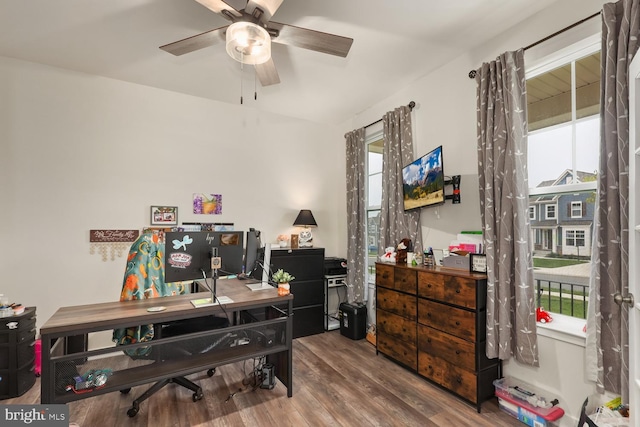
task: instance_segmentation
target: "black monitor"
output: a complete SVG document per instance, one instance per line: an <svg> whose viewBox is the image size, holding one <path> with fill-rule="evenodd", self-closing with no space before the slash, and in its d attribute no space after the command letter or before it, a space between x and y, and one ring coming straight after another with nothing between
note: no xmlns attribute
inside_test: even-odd
<svg viewBox="0 0 640 427"><path fill-rule="evenodd" d="M251 227L247 233L244 262L244 271L247 277L254 277L253 274L257 270L258 264L258 259L261 243L260 231Z"/></svg>
<svg viewBox="0 0 640 427"><path fill-rule="evenodd" d="M220 257L221 265L217 275L221 276L238 274L242 271L244 246L242 231L204 231L200 232L167 232L165 236L165 282L187 281L203 279L205 277L211 277L211 258L216 247L217 249L217 256Z"/></svg>

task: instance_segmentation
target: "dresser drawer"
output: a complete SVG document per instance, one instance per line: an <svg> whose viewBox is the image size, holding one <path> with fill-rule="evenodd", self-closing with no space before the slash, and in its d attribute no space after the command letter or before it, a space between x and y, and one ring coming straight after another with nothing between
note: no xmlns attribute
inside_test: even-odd
<svg viewBox="0 0 640 427"><path fill-rule="evenodd" d="M378 308L376 311L377 327L377 331L381 332L407 342L415 343L417 334L415 319L411 320L405 318Z"/></svg>
<svg viewBox="0 0 640 427"><path fill-rule="evenodd" d="M376 292L376 307L386 311L414 321L417 319L417 297L405 294L384 288L377 287Z"/></svg>
<svg viewBox="0 0 640 427"><path fill-rule="evenodd" d="M376 264L376 285L381 286L387 288L393 289L394 285L393 286L394 280L394 269L395 271L394 265Z"/></svg>
<svg viewBox="0 0 640 427"><path fill-rule="evenodd" d="M411 343L398 339L383 332L377 331L376 338L376 347L378 351L386 355L400 363L415 371L417 370L417 348Z"/></svg>
<svg viewBox="0 0 640 427"><path fill-rule="evenodd" d="M417 293L417 272L413 269L398 267L397 268L393 265L376 264L376 282L377 286L382 286L386 288L393 289L414 295Z"/></svg>
<svg viewBox="0 0 640 427"><path fill-rule="evenodd" d="M468 341L474 342L476 337L476 321L475 312L468 311L423 299L419 299L418 306L418 321L419 323L450 334Z"/></svg>
<svg viewBox="0 0 640 427"><path fill-rule="evenodd" d="M451 335L423 325L418 325L418 348L419 352L425 352L441 359L446 360L455 365L470 371L476 371L476 362L475 354L476 346L472 343Z"/></svg>
<svg viewBox="0 0 640 427"><path fill-rule="evenodd" d="M476 308L477 281L472 279L461 277L440 274L424 271L418 272L418 295L422 297L443 301L463 307L472 309Z"/></svg>
<svg viewBox="0 0 640 427"><path fill-rule="evenodd" d="M468 400L473 403L477 403L477 378L474 373L461 368L450 363L441 358L435 357L426 353L420 352L418 358L418 373Z"/></svg>

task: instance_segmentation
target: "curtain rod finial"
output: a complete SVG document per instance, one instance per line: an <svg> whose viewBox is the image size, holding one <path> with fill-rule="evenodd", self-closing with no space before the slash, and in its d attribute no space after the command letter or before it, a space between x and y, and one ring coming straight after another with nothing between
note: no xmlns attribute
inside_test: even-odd
<svg viewBox="0 0 640 427"><path fill-rule="evenodd" d="M416 103L414 101L410 101L408 105L408 106L411 110L415 107Z"/></svg>
<svg viewBox="0 0 640 427"><path fill-rule="evenodd" d="M468 74L469 78L472 79L476 77L477 71L475 70L471 70Z"/></svg>

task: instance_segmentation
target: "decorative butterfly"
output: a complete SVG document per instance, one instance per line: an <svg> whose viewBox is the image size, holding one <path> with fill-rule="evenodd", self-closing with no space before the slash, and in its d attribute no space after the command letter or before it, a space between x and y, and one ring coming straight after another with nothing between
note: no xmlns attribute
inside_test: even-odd
<svg viewBox="0 0 640 427"><path fill-rule="evenodd" d="M190 235L184 235L183 240L181 241L176 239L172 241L173 245L173 248L176 250L180 248L181 246L185 251L187 250L186 245L191 244L194 240L188 236Z"/></svg>

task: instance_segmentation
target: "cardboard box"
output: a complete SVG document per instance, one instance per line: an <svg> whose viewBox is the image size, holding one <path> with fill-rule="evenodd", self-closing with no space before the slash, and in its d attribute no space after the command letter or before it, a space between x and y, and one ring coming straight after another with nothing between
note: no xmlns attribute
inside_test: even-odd
<svg viewBox="0 0 640 427"><path fill-rule="evenodd" d="M449 268L462 269L460 270L470 271L470 257L467 256L451 255L450 256L443 258L442 265L444 267Z"/></svg>

